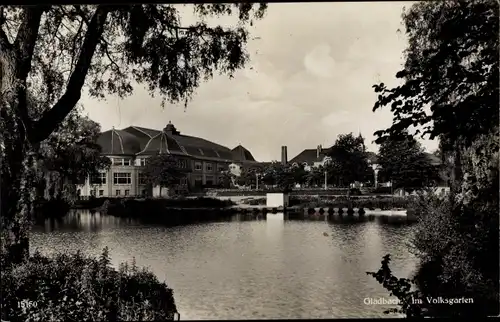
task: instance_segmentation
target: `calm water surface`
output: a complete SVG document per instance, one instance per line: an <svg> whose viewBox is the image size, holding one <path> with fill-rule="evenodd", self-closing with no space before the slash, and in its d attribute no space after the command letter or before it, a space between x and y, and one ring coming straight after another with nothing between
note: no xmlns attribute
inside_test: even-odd
<svg viewBox="0 0 500 322"><path fill-rule="evenodd" d="M378 270L382 256L390 252L393 259L392 268L397 276L407 277L414 271L416 261L405 245L412 233L412 226L383 223L378 220L360 220L356 218L330 221L283 221L283 214L269 215L267 220L251 221L241 221L236 215L231 221L200 224L169 228L142 224L129 220L78 211L70 214L61 221L48 220L34 228L31 247L47 254L55 252L80 250L86 254L98 256L105 246L109 247L113 265L135 258L138 266L147 266L173 289L181 320L194 319L331 318L382 317L385 306L363 304L363 298L388 298L388 293L371 277L364 272Z"/></svg>

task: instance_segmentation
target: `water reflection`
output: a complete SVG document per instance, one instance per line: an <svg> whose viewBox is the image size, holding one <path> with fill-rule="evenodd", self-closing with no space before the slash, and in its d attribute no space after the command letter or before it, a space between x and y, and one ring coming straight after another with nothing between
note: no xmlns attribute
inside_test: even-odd
<svg viewBox="0 0 500 322"><path fill-rule="evenodd" d="M136 221L104 216L81 211L72 213L58 221L47 221L34 229L32 246L46 253L81 250L89 255L98 255L104 246L109 246L113 264L131 260L134 256L138 265L147 266L162 280L166 280L174 290L177 304L183 319L215 319L326 318L383 317L384 307L363 305L364 297L388 296L386 291L372 278L364 272L379 269L382 256L390 252L394 259L392 268L398 276L409 276L415 265L415 259L408 253L405 243L411 235L411 226L386 223L375 218L348 216L311 221L288 220L284 214L267 214L267 220L249 220L248 216L237 216L225 221L174 227L142 225Z"/></svg>

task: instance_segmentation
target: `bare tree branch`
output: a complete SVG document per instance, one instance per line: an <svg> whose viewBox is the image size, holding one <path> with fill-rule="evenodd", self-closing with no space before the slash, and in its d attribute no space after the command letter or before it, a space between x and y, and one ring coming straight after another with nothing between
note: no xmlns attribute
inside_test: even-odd
<svg viewBox="0 0 500 322"><path fill-rule="evenodd" d="M65 93L51 109L45 112L41 118L35 123L34 130L30 139L31 142L39 142L47 138L60 122L64 119L77 103L81 96L81 90L83 86L93 57L97 46L100 42L107 16L112 7L101 5L96 10L89 24L76 66L70 77Z"/></svg>

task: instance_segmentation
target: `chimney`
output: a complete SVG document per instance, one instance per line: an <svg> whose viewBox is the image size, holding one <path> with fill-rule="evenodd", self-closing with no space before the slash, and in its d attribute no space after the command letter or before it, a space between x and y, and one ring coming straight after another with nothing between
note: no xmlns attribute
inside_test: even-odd
<svg viewBox="0 0 500 322"><path fill-rule="evenodd" d="M287 163L287 148L286 146L282 146L281 149L281 161L282 165L286 165Z"/></svg>
<svg viewBox="0 0 500 322"><path fill-rule="evenodd" d="M317 148L317 158L319 158L322 151L322 145L318 145Z"/></svg>

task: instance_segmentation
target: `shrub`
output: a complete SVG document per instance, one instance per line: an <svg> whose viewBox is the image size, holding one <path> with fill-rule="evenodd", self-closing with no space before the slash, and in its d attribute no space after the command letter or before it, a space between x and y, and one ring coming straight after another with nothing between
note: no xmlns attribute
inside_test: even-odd
<svg viewBox="0 0 500 322"><path fill-rule="evenodd" d="M371 192L374 194L391 194L392 192L392 188L390 187L377 187Z"/></svg>
<svg viewBox="0 0 500 322"><path fill-rule="evenodd" d="M354 196L358 196L362 195L362 193L360 189L358 188L351 188L349 191L350 195Z"/></svg>
<svg viewBox="0 0 500 322"><path fill-rule="evenodd" d="M78 252L74 254L59 254L53 257L45 257L38 253L33 254L25 263L14 266L2 262L1 304L2 320L13 321L38 321L101 320L173 320L174 316L177 311L173 296L173 291L164 283L159 282L154 274L144 269L139 269L135 265L121 264L118 270L111 268L107 247L99 259L83 256ZM22 307L21 303L33 303L27 306Z"/></svg>
<svg viewBox="0 0 500 322"><path fill-rule="evenodd" d="M411 242L411 250L421 260L414 279L410 281L421 291L423 300L420 308L426 315L434 317L471 316L482 316L497 315L499 311L499 281L498 262L499 258L498 245L498 193L499 189L498 162L485 157L484 165L479 163L467 169L460 191L454 194L444 195L437 195L433 193L420 193L411 202L411 206L418 219L414 236ZM441 304L427 304L427 297L450 299L463 298L472 299L473 303L449 305ZM390 285L377 278L379 282L396 296ZM386 276L392 276L388 267L383 265L382 270ZM400 313L411 314L408 307L402 307ZM400 293L399 299L404 299L404 296ZM406 283L410 280L398 279ZM498 160L498 152L495 157Z"/></svg>
<svg viewBox="0 0 500 322"><path fill-rule="evenodd" d="M291 196L289 202L291 206L298 206L306 208L309 207L346 207L350 205L354 208L377 209L388 210L396 208L407 208L413 197L386 197L368 198L353 196L349 198L342 196Z"/></svg>

